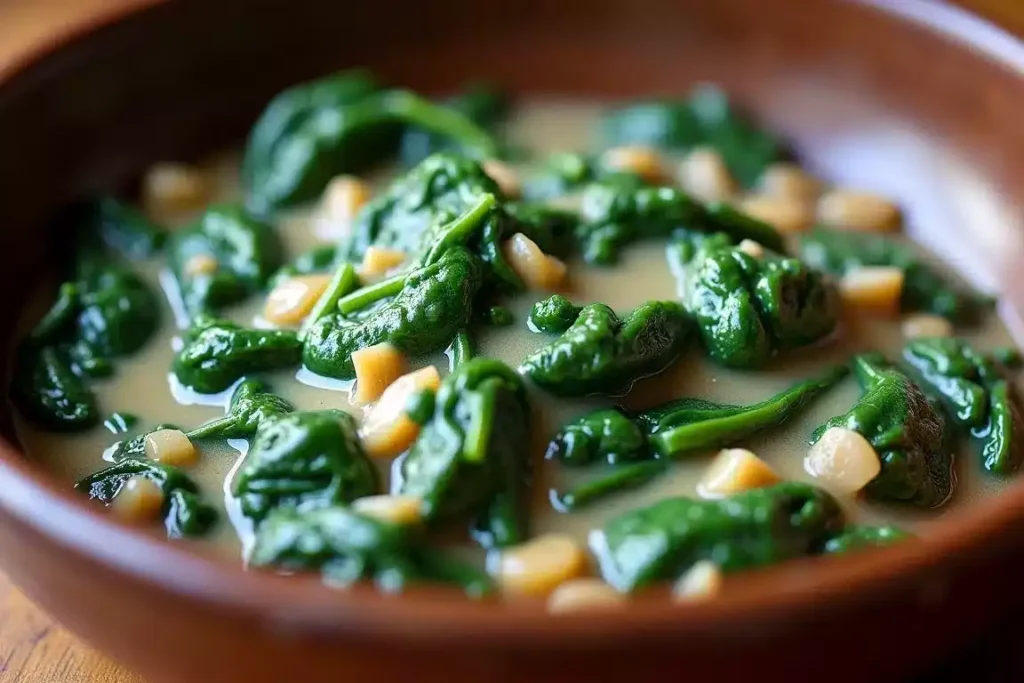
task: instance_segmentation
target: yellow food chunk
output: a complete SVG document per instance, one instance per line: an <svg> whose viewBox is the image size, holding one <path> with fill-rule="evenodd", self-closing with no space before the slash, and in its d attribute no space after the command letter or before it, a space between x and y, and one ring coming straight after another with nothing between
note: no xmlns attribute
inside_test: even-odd
<svg viewBox="0 0 1024 683"><path fill-rule="evenodd" d="M369 403L381 397L385 390L403 374L406 363L405 357L397 348L386 342L358 350L351 355L356 375L356 382L352 400L359 404Z"/></svg>
<svg viewBox="0 0 1024 683"><path fill-rule="evenodd" d="M218 260L210 254L196 254L188 259L183 265L182 269L184 274L189 277L194 277L202 275L210 275L216 272L219 266Z"/></svg>
<svg viewBox="0 0 1024 683"><path fill-rule="evenodd" d="M809 229L814 221L814 215L808 205L800 201L782 197L764 195L748 197L740 205L741 210L752 217L769 224L783 234L793 234L803 232Z"/></svg>
<svg viewBox="0 0 1024 683"><path fill-rule="evenodd" d="M747 254L755 258L759 259L763 257L765 253L765 249L759 242L749 239L744 239L738 244L737 248Z"/></svg>
<svg viewBox="0 0 1024 683"><path fill-rule="evenodd" d="M712 598L720 592L723 584L722 573L716 564L706 559L693 564L688 571L679 578L673 587L672 593L674 601L678 603L688 603L702 601Z"/></svg>
<svg viewBox="0 0 1024 683"><path fill-rule="evenodd" d="M358 269L359 275L363 278L373 279L384 275L393 269L399 266L405 261L407 254L400 250L370 246L365 251L362 263Z"/></svg>
<svg viewBox="0 0 1024 683"><path fill-rule="evenodd" d="M125 481L110 504L110 509L115 516L124 521L134 523L139 523L153 521L160 515L164 501L163 494L157 484L142 476L133 476Z"/></svg>
<svg viewBox="0 0 1024 683"><path fill-rule="evenodd" d="M507 198L518 198L521 193L521 182L518 173L508 165L498 160L489 159L482 162L482 167L485 173L493 179L497 184L503 195Z"/></svg>
<svg viewBox="0 0 1024 683"><path fill-rule="evenodd" d="M516 233L502 245L503 254L509 265L530 289L541 290L553 290L558 288L564 280L567 270L566 266L560 259L544 254L535 242L522 233Z"/></svg>
<svg viewBox="0 0 1024 683"><path fill-rule="evenodd" d="M839 281L839 288L844 304L857 310L873 314L890 316L898 313L904 284L904 270L890 266L865 266L847 272Z"/></svg>
<svg viewBox="0 0 1024 683"><path fill-rule="evenodd" d="M740 448L722 449L703 475L697 487L699 495L705 498L717 498L752 489L760 488L777 483L780 479L770 466L749 450Z"/></svg>
<svg viewBox="0 0 1024 683"><path fill-rule="evenodd" d="M804 462L805 471L819 482L825 488L837 494L853 494L859 491L877 476L881 469L879 456L866 438L858 432L842 427L830 427L809 450Z"/></svg>
<svg viewBox="0 0 1024 683"><path fill-rule="evenodd" d="M679 170L679 181L682 188L688 193L705 202L728 200L737 193L737 185L718 152L710 148L697 148L688 154L681 164Z"/></svg>
<svg viewBox="0 0 1024 683"><path fill-rule="evenodd" d="M326 288L331 278L328 274L296 275L285 279L272 290L266 300L262 317L276 325L294 325L300 323L310 312Z"/></svg>
<svg viewBox="0 0 1024 683"><path fill-rule="evenodd" d="M795 164L786 162L778 162L765 169L758 181L758 190L765 195L799 201L805 203L815 202L822 190L822 183L816 178L805 172L802 168Z"/></svg>
<svg viewBox="0 0 1024 683"><path fill-rule="evenodd" d="M546 606L549 613L557 614L622 609L628 602L627 597L617 591L602 580L597 578L580 578L569 580L555 588L548 598Z"/></svg>
<svg viewBox="0 0 1024 683"><path fill-rule="evenodd" d="M496 571L496 580L503 592L516 595L545 596L566 581L582 576L587 571L587 557L583 548L569 536L554 534L546 534L514 547L502 551Z"/></svg>
<svg viewBox="0 0 1024 683"><path fill-rule="evenodd" d="M142 199L145 209L152 214L159 215L176 212L193 211L202 209L212 196L213 188L209 174L198 168L184 164L172 163L157 163L146 172L142 182Z"/></svg>
<svg viewBox="0 0 1024 683"><path fill-rule="evenodd" d="M944 317L932 314L914 314L905 318L902 325L903 336L907 339L947 337L953 336L954 331L952 323Z"/></svg>
<svg viewBox="0 0 1024 683"><path fill-rule="evenodd" d="M428 366L401 376L387 388L364 420L360 432L365 450L370 458L388 458L396 456L406 450L418 436L421 427L405 415L406 406L412 394L425 389L437 390L441 381L440 375L435 366Z"/></svg>
<svg viewBox="0 0 1024 683"><path fill-rule="evenodd" d="M146 435L144 446L145 453L148 458L161 463L178 467L188 467L195 464L198 460L198 454L192 443L184 433L176 429L162 429Z"/></svg>
<svg viewBox="0 0 1024 683"><path fill-rule="evenodd" d="M375 495L356 499L352 505L354 510L359 513L378 520L398 525L410 525L418 523L422 520L422 501L419 497L404 495Z"/></svg>
<svg viewBox="0 0 1024 683"><path fill-rule="evenodd" d="M898 230L901 226L901 213L898 206L889 199L877 194L862 191L837 189L823 195L818 202L817 212L819 220L830 226L860 231L889 232Z"/></svg>
<svg viewBox="0 0 1024 683"><path fill-rule="evenodd" d="M608 149L601 155L600 164L605 170L633 173L652 183L658 183L664 181L666 177L666 173L661 156L655 149L643 146L622 146Z"/></svg>
<svg viewBox="0 0 1024 683"><path fill-rule="evenodd" d="M328 184L324 192L321 202L321 214L328 220L342 224L350 224L360 210L371 198L371 192L369 186L357 177L349 175L340 175L332 179Z"/></svg>

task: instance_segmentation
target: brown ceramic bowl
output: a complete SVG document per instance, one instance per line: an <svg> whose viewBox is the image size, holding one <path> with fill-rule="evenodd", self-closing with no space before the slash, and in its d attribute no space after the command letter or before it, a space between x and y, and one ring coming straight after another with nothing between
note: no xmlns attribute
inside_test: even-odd
<svg viewBox="0 0 1024 683"><path fill-rule="evenodd" d="M49 253L62 248L43 233L47 214L64 200L91 190L123 185L153 160L186 157L238 140L268 97L287 84L341 67L365 63L389 79L431 91L486 75L519 91L611 96L680 92L698 78L720 81L749 101L824 175L893 193L903 200L919 236L986 285L1004 294L1003 315L1019 331L1024 289L1014 269L1024 263L1019 194L1024 186L1024 45L961 12L923 0L848 2L825 0L591 0L588 4L525 0L501 6L476 0L340 3L291 0L284 2L140 4L139 10L70 34L0 75L0 254L10 255L0 272L0 320L11 321ZM551 619L535 608L477 604L438 589L385 598L368 589L332 592L310 577L284 578L246 572L185 543L173 544L112 522L23 457L5 411L0 418L0 564L29 595L81 636L156 681L429 680L465 681L606 679L639 681L754 673L850 680L907 674L1021 601L1014 564L1024 558L1024 480L1001 495L942 517L926 541L837 561L798 562L733 580L724 598L684 609L645 599L624 614Z"/></svg>

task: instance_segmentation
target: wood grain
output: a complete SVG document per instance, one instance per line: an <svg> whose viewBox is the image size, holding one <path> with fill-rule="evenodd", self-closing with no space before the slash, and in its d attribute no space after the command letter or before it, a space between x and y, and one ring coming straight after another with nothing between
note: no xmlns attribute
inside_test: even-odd
<svg viewBox="0 0 1024 683"><path fill-rule="evenodd" d="M27 600L0 573L0 683L130 683L142 680L80 642ZM50 34L87 17L131 3L130 0L0 0L0 68ZM1014 0L965 0L962 4L1018 33L1024 33L1024 6Z"/></svg>

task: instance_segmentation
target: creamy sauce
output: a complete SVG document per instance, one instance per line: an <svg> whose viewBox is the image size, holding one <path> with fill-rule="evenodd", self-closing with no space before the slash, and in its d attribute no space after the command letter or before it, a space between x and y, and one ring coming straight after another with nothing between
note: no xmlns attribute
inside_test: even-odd
<svg viewBox="0 0 1024 683"><path fill-rule="evenodd" d="M893 356L903 344L898 320L846 320L838 341L787 355L769 369L755 372L730 371L710 364L694 348L664 374L638 382L621 404L637 410L687 395L736 404L755 403L848 357L855 350L879 349ZM620 493L575 513L558 513L549 502L549 489L562 489L602 474L602 467L575 469L542 460L545 445L561 424L591 409L616 403L617 399L560 400L533 390L535 452L533 532L561 531L585 541L589 531L617 514L671 496L696 496L696 483L715 453L696 453L672 465L670 473L637 490ZM142 352L118 362L115 377L92 383L103 412L125 411L141 418L131 434L168 422L188 429L222 415L231 390L216 396L199 396L177 385L169 371L176 348L180 348L178 317L169 303L164 306L161 332ZM675 299L677 285L666 260L664 243L650 242L629 247L617 268L598 268L571 261L567 296L578 304L601 301L622 312L650 299ZM802 469L811 431L833 415L845 413L861 394L854 379L850 376L785 425L741 444L759 454L782 478L813 481ZM244 456L246 443L234 440L228 445L201 444L201 463L189 470L209 500L222 508L222 521L209 537L223 553L236 557L252 535L245 519L236 513L231 480ZM567 102L523 105L507 131L514 142L531 149L586 149L593 133L594 106ZM41 432L18 419L18 434L30 455L69 483L108 465L104 455L119 438L100 426L83 434L67 435ZM939 510L925 511L849 498L842 500L851 520L894 523L927 534L927 523L1001 487L1001 482L982 473L975 457L964 448L956 463L959 484L954 500ZM317 377L304 370L268 374L271 387L303 410L341 408L361 419L365 409L349 404L350 383ZM515 365L551 337L528 332L525 321L531 305L548 294L531 291L505 303L516 314L513 327L482 329L476 336L477 351ZM278 227L291 255L334 238L338 229L318 218L314 209L280 216ZM229 156L213 162L219 178L219 200L238 198L237 159ZM985 348L1012 343L1009 334L994 315L984 326L965 336ZM25 316L24 329L30 328L53 299L53 287L43 287ZM258 324L263 302L255 299L225 315L248 325ZM159 262L138 265L139 272L156 287L173 283ZM172 225L185 225L195 216L181 215L158 217ZM448 361L440 355L413 364L435 363L444 373ZM379 464L386 482L391 463ZM177 296L170 285L169 300Z"/></svg>

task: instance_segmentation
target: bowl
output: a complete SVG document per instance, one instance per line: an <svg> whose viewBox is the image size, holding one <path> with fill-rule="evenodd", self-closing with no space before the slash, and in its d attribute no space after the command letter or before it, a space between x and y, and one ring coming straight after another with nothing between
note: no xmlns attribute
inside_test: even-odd
<svg viewBox="0 0 1024 683"><path fill-rule="evenodd" d="M751 0L688 1L592 0L586 5L527 0L510 5L473 1L338 3L292 0L287 3L133 3L133 9L68 32L0 74L0 253L12 255L0 270L2 341L10 346L14 319L38 273L63 245L45 233L48 215L65 200L99 189L126 187L150 161L185 158L238 141L268 98L286 85L345 66L367 65L389 80L433 92L485 75L517 92L621 97L679 93L701 79L723 82L790 139L810 167L824 176L896 195L907 209L914 234L983 287L1002 292L1001 314L1020 341L1024 290L1015 272L1024 257L1019 192L1023 179L1024 45L961 10L929 1ZM1013 572L1002 570L1024 560L1024 482L936 521L928 540L835 561L801 561L735 578L721 600L682 608L643 598L621 615L549 617L536 607L477 603L436 587L388 598L367 587L332 592L312 577L282 577L246 571L186 542L174 543L111 521L20 453L7 406L0 412L0 565L27 594L79 635L154 681L216 680L222 683L346 678L382 681L443 678L448 681L664 680L667 672L730 678L746 674L860 680L908 675L1023 601Z"/></svg>

